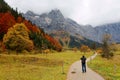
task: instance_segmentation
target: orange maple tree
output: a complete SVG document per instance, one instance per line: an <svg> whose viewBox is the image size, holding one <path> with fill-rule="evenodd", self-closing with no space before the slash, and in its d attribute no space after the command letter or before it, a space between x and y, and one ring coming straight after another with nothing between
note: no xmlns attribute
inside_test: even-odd
<svg viewBox="0 0 120 80"><path fill-rule="evenodd" d="M62 47L60 43L56 40L47 34L45 34L45 38L54 46L57 51L61 51L62 49Z"/></svg>
<svg viewBox="0 0 120 80"><path fill-rule="evenodd" d="M23 22L23 18L20 16L19 15L16 21L18 23L22 23Z"/></svg>
<svg viewBox="0 0 120 80"><path fill-rule="evenodd" d="M39 28L36 26L31 24L33 23L29 22L31 21L25 20L23 22L27 27L30 31L35 32L40 32Z"/></svg>
<svg viewBox="0 0 120 80"><path fill-rule="evenodd" d="M14 16L11 16L13 15L9 12L3 14L2 12L0 15L0 34L3 33L7 33L8 29L9 28L13 26L16 22Z"/></svg>

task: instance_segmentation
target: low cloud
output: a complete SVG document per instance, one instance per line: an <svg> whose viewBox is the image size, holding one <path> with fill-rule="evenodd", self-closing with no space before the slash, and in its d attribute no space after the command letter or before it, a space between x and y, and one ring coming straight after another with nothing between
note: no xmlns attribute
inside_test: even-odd
<svg viewBox="0 0 120 80"><path fill-rule="evenodd" d="M120 0L5 0L9 5L15 9L16 7L20 12L24 12L24 13L29 10L31 10L35 12L36 13L40 14L42 13L51 11L52 9L56 9L56 8L61 10L61 11L65 17L68 17L74 20L80 24L90 24L94 26L102 24L115 22L120 21Z"/></svg>

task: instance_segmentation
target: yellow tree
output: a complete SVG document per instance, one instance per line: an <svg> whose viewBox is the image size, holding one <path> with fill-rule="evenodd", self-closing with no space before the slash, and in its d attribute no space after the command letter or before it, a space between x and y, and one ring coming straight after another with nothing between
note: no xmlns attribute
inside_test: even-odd
<svg viewBox="0 0 120 80"><path fill-rule="evenodd" d="M28 32L29 32L29 31L26 26L22 23L20 24L15 24L13 27L9 28L7 34L4 35L3 42L4 43L6 48L12 50L17 50L15 51L19 52L23 50L28 50L29 51L33 49L33 42L30 40Z"/></svg>

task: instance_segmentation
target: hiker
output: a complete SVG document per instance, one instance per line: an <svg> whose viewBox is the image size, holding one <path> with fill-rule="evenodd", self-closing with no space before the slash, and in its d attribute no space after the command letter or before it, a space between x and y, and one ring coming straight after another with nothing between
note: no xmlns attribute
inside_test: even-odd
<svg viewBox="0 0 120 80"><path fill-rule="evenodd" d="M82 56L81 61L82 67L82 71L83 73L86 72L86 57L84 56Z"/></svg>

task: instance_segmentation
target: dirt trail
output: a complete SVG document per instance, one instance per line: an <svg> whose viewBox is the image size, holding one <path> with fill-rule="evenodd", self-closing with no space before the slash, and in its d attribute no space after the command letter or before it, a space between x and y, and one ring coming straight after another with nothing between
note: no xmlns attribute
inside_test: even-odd
<svg viewBox="0 0 120 80"><path fill-rule="evenodd" d="M76 62L72 64L69 71L67 75L67 80L104 80L104 78L89 68L88 69L88 65L86 68L87 72L86 73L82 73L81 62L80 61L76 61ZM88 58L87 57L87 62L93 59L98 55L96 54L94 54L94 55Z"/></svg>

